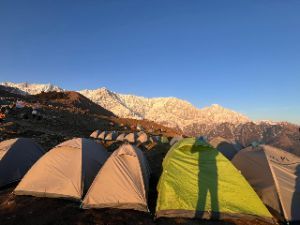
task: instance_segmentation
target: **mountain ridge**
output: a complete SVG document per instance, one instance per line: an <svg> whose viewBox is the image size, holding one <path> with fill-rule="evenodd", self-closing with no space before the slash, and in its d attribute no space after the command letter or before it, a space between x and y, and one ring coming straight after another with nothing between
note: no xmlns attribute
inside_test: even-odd
<svg viewBox="0 0 300 225"><path fill-rule="evenodd" d="M261 123L257 121L253 121L246 116L240 113L216 104L202 108L198 108L189 102L175 97L161 97L149 98L128 94L120 94L104 87L92 90L87 89L76 91L104 108L112 112L119 117L137 119L144 119L151 120L170 127L184 130L194 124L208 124L206 125L227 123L237 125L250 122ZM25 82L21 83L3 82L0 85L20 90L20 94L29 94L33 95L43 92L57 91L58 92L65 91L67 90L51 84L32 84ZM268 121L264 121L264 123L268 122L274 124L277 122Z"/></svg>

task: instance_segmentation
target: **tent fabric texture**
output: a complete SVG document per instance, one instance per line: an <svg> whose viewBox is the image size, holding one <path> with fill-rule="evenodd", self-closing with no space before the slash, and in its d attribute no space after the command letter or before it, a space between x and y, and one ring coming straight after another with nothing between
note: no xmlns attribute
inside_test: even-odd
<svg viewBox="0 0 300 225"><path fill-rule="evenodd" d="M272 221L272 216L252 188L245 179L226 157L225 157L217 150L205 142L192 138L186 138L176 143L168 152L163 162L163 171L158 184L158 196L156 208L156 217L180 217L191 218L214 219L227 219L238 218L261 219L269 222Z"/></svg>
<svg viewBox="0 0 300 225"><path fill-rule="evenodd" d="M76 200L80 200L91 184L97 173L108 157L109 155L105 148L100 144L88 139L80 138L76 138L71 140L63 142L48 152L36 162L33 166L27 173L16 188L14 192L17 195L29 195L41 197L66 198Z"/></svg>
<svg viewBox="0 0 300 225"><path fill-rule="evenodd" d="M288 221L300 221L300 157L297 156L290 153L274 147L266 145L259 145L255 147L251 146L242 150L233 158L232 162L242 173L258 194L264 203L279 215L279 217L283 218Z"/></svg>
<svg viewBox="0 0 300 225"><path fill-rule="evenodd" d="M105 141L112 141L116 140L117 136L118 138L118 133L115 131L111 131L113 132L108 132L108 133L105 137Z"/></svg>
<svg viewBox="0 0 300 225"><path fill-rule="evenodd" d="M137 138L137 134L135 133L131 133L127 134L124 138L124 141L126 141L130 143L135 143Z"/></svg>
<svg viewBox="0 0 300 225"><path fill-rule="evenodd" d="M234 157L241 148L239 145L224 138L220 137L215 137L217 138L214 138L209 142L212 146L218 150L226 157L230 160Z"/></svg>
<svg viewBox="0 0 300 225"><path fill-rule="evenodd" d="M92 138L98 138L98 137L101 132L100 130L96 130L89 136Z"/></svg>
<svg viewBox="0 0 300 225"><path fill-rule="evenodd" d="M132 209L142 211L148 211L147 202L147 196L149 184L150 170L146 159L142 151L136 147L126 143L121 146L111 155L97 175L94 181L84 199L81 207L86 209L89 208L111 208Z"/></svg>
<svg viewBox="0 0 300 225"><path fill-rule="evenodd" d="M12 183L20 180L37 160L46 152L42 148L31 139L27 138L17 138L15 139L11 139L4 141L0 142L0 187L2 187Z"/></svg>
<svg viewBox="0 0 300 225"><path fill-rule="evenodd" d="M126 135L125 133L122 133L119 135L118 136L116 139L116 141L124 141L124 139Z"/></svg>

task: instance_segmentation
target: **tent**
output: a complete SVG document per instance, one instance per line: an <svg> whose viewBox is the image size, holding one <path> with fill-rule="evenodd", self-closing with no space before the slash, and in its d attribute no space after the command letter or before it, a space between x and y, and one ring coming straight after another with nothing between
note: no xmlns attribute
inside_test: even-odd
<svg viewBox="0 0 300 225"><path fill-rule="evenodd" d="M105 141L112 141L117 140L115 139L119 136L118 135L116 131L111 131L113 132L108 132L106 136L105 137Z"/></svg>
<svg viewBox="0 0 300 225"><path fill-rule="evenodd" d="M165 136L163 136L159 139L161 139L161 143L166 144L170 143L169 142L169 139Z"/></svg>
<svg viewBox="0 0 300 225"><path fill-rule="evenodd" d="M137 142L141 143L145 143L149 141L149 137L148 136L145 132L142 132L138 134Z"/></svg>
<svg viewBox="0 0 300 225"><path fill-rule="evenodd" d="M98 138L98 137L101 132L100 130L96 130L89 136L92 138Z"/></svg>
<svg viewBox="0 0 300 225"><path fill-rule="evenodd" d="M98 139L103 140L104 140L108 132L106 131L101 132L98 136Z"/></svg>
<svg viewBox="0 0 300 225"><path fill-rule="evenodd" d="M125 133L121 133L116 139L116 141L124 141L124 139L126 135Z"/></svg>
<svg viewBox="0 0 300 225"><path fill-rule="evenodd" d="M242 150L233 158L232 162L242 173L253 187L264 203L280 216L288 221L300 221L300 157L284 151L280 149L266 145L259 145L255 147L251 146Z"/></svg>
<svg viewBox="0 0 300 225"><path fill-rule="evenodd" d="M150 141L153 143L159 143L161 139L160 136L152 136L151 138L150 136Z"/></svg>
<svg viewBox="0 0 300 225"><path fill-rule="evenodd" d="M40 197L49 197L66 198L76 200L80 200L83 194L89 187L97 173L108 157L108 153L102 145L91 140L82 138L76 138L71 140L61 143L41 157L27 173L21 181L14 191L16 195L30 195Z"/></svg>
<svg viewBox="0 0 300 225"><path fill-rule="evenodd" d="M126 141L130 143L135 143L135 142L137 138L137 137L136 133L131 133L127 134L124 138L124 141Z"/></svg>
<svg viewBox="0 0 300 225"><path fill-rule="evenodd" d="M237 152L242 148L240 146L239 148L237 144L226 139L221 137L215 137L209 142L212 146L218 150L226 157L230 160L234 157Z"/></svg>
<svg viewBox="0 0 300 225"><path fill-rule="evenodd" d="M98 136L98 139L103 140L104 140L106 136L108 133L107 131L105 131L101 132Z"/></svg>
<svg viewBox="0 0 300 225"><path fill-rule="evenodd" d="M17 139L12 139L0 142L0 187L7 185L16 181L20 180L35 162L44 154L44 150L31 139L27 138L15 138Z"/></svg>
<svg viewBox="0 0 300 225"><path fill-rule="evenodd" d="M137 136L141 136L140 135L145 133L145 131L139 131L138 133L137 131Z"/></svg>
<svg viewBox="0 0 300 225"><path fill-rule="evenodd" d="M82 208L104 208L108 207L112 208L133 209L143 211L148 211L147 202L147 195L149 183L150 172L147 161L142 151L131 145L126 143L121 146L111 155L97 175L85 197L82 204Z"/></svg>
<svg viewBox="0 0 300 225"><path fill-rule="evenodd" d="M181 136L176 136L172 138L170 142L170 144L171 146L175 144L177 142L183 139L183 137Z"/></svg>
<svg viewBox="0 0 300 225"><path fill-rule="evenodd" d="M268 221L272 221L272 216L251 187L245 179L226 157L225 157L217 150L205 142L200 141L195 138L186 138L176 143L168 152L163 162L163 172L160 178L158 186L158 196L156 208L156 217L181 217L192 218L215 219L245 218L250 219L259 219Z"/></svg>

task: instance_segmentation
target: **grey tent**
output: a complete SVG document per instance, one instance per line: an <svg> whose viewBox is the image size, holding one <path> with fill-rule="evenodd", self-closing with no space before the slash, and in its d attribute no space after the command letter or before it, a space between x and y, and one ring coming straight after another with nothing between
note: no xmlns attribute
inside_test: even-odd
<svg viewBox="0 0 300 225"><path fill-rule="evenodd" d="M101 132L100 130L96 130L89 136L93 138L98 138L98 137Z"/></svg>
<svg viewBox="0 0 300 225"><path fill-rule="evenodd" d="M0 187L7 185L16 181L20 180L35 162L44 154L44 150L31 139L27 138L15 138L17 139L12 139L0 142Z"/></svg>
<svg viewBox="0 0 300 225"><path fill-rule="evenodd" d="M300 157L277 148L266 145L260 145L256 147L251 146L238 152L233 159L232 162L242 173L252 186L261 198L264 203L288 221L296 221L300 220Z"/></svg>
<svg viewBox="0 0 300 225"><path fill-rule="evenodd" d="M76 138L71 140L61 143L47 153L37 161L34 165L27 173L16 188L15 190L15 194L20 195L30 195L40 197L48 197L67 198L75 200L80 200L83 194L89 187L97 173L108 157L108 153L104 147L100 144L88 139Z"/></svg>
<svg viewBox="0 0 300 225"><path fill-rule="evenodd" d="M138 133L137 131L137 136L141 136L140 135L145 133L145 131L139 131Z"/></svg>
<svg viewBox="0 0 300 225"><path fill-rule="evenodd" d="M124 138L124 141L126 141L130 143L135 143L137 138L137 137L136 133L131 133L127 134Z"/></svg>
<svg viewBox="0 0 300 225"><path fill-rule="evenodd" d="M112 141L117 140L115 139L119 136L118 135L116 131L111 131L113 132L108 132L107 135L106 135L104 140L107 141Z"/></svg>
<svg viewBox="0 0 300 225"><path fill-rule="evenodd" d="M159 143L160 141L160 136L151 136L150 138L150 142L155 143Z"/></svg>
<svg viewBox="0 0 300 225"><path fill-rule="evenodd" d="M145 143L149 141L149 139L148 135L144 132L139 132L138 135L137 142L141 143Z"/></svg>
<svg viewBox="0 0 300 225"><path fill-rule="evenodd" d="M147 161L142 151L135 147L129 144L123 144L111 155L97 175L85 197L82 204L82 208L105 208L110 207L110 208L133 209L143 211L148 211L147 202L147 195L149 183L150 171Z"/></svg>
<svg viewBox="0 0 300 225"><path fill-rule="evenodd" d="M180 136L176 136L171 139L170 144L171 146L175 144L177 142L183 139L184 138Z"/></svg>
<svg viewBox="0 0 300 225"><path fill-rule="evenodd" d="M124 141L124 139L126 135L125 133L121 133L116 139L116 141Z"/></svg>
<svg viewBox="0 0 300 225"><path fill-rule="evenodd" d="M215 137L209 142L212 146L218 150L226 157L230 160L234 157L237 152L241 149L241 147L237 147L239 146L235 143L224 138L220 137Z"/></svg>
<svg viewBox="0 0 300 225"><path fill-rule="evenodd" d="M103 140L104 140L108 132L106 131L101 132L98 136L98 139Z"/></svg>

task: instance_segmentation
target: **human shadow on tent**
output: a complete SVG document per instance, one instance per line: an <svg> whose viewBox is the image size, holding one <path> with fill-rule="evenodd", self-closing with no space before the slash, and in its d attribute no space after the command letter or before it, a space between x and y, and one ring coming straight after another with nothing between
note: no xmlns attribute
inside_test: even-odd
<svg viewBox="0 0 300 225"><path fill-rule="evenodd" d="M198 155L198 164L199 168L198 179L198 199L196 209L196 217L206 219L219 219L220 215L219 214L219 210L218 187L218 176L216 158L218 154L218 151L209 147L201 146L197 146L197 140L192 148L192 152Z"/></svg>
<svg viewBox="0 0 300 225"><path fill-rule="evenodd" d="M300 207L299 209L300 203L300 165L298 165L295 170L296 177L295 186L295 191L293 195L291 207L291 217L294 219L298 218L297 221L297 222L291 224L300 224Z"/></svg>

